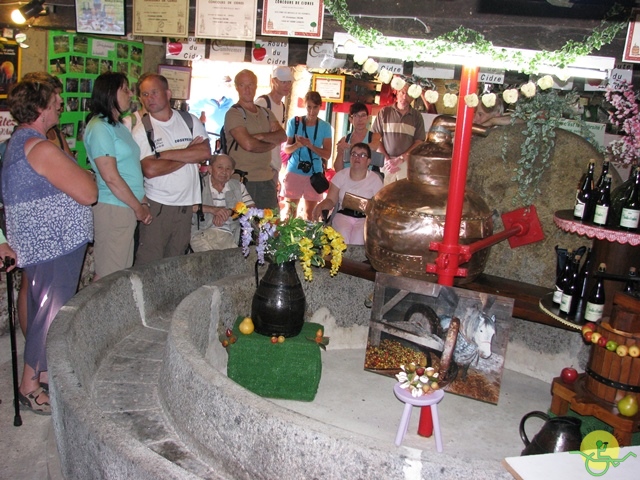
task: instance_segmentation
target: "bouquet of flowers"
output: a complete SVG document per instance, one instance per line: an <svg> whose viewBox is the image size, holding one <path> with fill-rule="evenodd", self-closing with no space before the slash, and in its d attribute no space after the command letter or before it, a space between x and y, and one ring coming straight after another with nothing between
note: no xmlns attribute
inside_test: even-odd
<svg viewBox="0 0 640 480"><path fill-rule="evenodd" d="M249 253L249 247L252 240L255 244L259 263L263 264L266 257L277 264L299 260L302 266L305 280L309 281L313 279L311 266L321 267L325 265L325 257L331 255L331 276L336 275L342 262L342 252L347 249L343 237L331 227L319 222L309 222L299 218L291 218L281 221L276 211L269 209L260 209L253 207L248 207L240 201L234 209L239 218L242 231L242 248L245 258Z"/></svg>
<svg viewBox="0 0 640 480"><path fill-rule="evenodd" d="M622 81L612 86L608 85L606 90L605 97L615 110L609 112L610 122L625 134L621 139L611 142L607 148L607 152L612 156L612 161L625 165L636 164L640 155L640 130L639 99L631 84L627 82Z"/></svg>

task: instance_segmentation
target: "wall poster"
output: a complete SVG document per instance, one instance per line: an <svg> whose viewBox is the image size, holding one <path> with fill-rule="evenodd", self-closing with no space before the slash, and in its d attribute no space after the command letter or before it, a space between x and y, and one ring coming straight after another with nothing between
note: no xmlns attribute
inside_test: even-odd
<svg viewBox="0 0 640 480"><path fill-rule="evenodd" d="M262 20L262 35L271 35L293 37L315 38L322 39L323 25L324 7L323 0L308 0L304 1L284 0L264 0L263 8L264 12Z"/></svg>
<svg viewBox="0 0 640 480"><path fill-rule="evenodd" d="M81 166L88 168L83 139L86 118L88 114L93 83L97 76L108 71L117 71L127 74L132 91L137 98L137 80L142 75L143 43L121 40L100 38L63 31L50 31L48 38L48 72L59 78L63 85L63 112L60 118L60 128ZM132 102L132 109L137 108L137 102Z"/></svg>
<svg viewBox="0 0 640 480"><path fill-rule="evenodd" d="M124 0L75 0L76 20L76 31L79 33L87 33L107 35L115 35L122 36L126 35L125 24L125 4Z"/></svg>
<svg viewBox="0 0 640 480"><path fill-rule="evenodd" d="M4 42L0 44L0 99L6 99L9 89L20 77L20 70L21 66L20 61L21 50L22 50L16 42Z"/></svg>
<svg viewBox="0 0 640 480"><path fill-rule="evenodd" d="M224 39L229 40L254 41L256 37L256 19L258 4L258 0L196 0L196 8L195 31L197 37Z"/></svg>
<svg viewBox="0 0 640 480"><path fill-rule="evenodd" d="M132 27L133 35L138 35L174 37L188 37L189 5L189 0L133 0L133 14L134 18Z"/></svg>

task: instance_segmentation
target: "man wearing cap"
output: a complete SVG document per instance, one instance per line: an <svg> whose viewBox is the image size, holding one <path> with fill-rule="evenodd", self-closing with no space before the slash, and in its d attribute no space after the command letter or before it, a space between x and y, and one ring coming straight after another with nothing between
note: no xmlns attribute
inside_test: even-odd
<svg viewBox="0 0 640 480"><path fill-rule="evenodd" d="M237 168L248 172L248 182L245 186L258 208L278 208L278 202L271 164L271 151L275 149L280 150L280 144L286 140L286 135L280 124L280 120L268 109L257 106L254 102L255 95L257 88L257 77L251 70L241 70L233 80L240 99L225 114L224 129L228 150L227 154L235 160Z"/></svg>
<svg viewBox="0 0 640 480"><path fill-rule="evenodd" d="M255 104L268 109L273 113L276 119L284 129L286 123L286 107L284 103L285 97L289 96L292 90L293 76L290 68L285 66L278 66L273 69L271 77L271 91L267 94L261 96L256 99ZM274 148L271 152L271 168L275 171L274 176L274 182L278 184L278 175L282 166L282 161L280 153L280 148Z"/></svg>

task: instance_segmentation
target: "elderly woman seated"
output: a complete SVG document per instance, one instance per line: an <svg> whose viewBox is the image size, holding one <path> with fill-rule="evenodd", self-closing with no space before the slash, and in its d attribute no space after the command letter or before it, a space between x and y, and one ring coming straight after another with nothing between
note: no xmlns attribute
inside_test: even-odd
<svg viewBox="0 0 640 480"><path fill-rule="evenodd" d="M227 155L213 155L208 170L208 174L202 178L202 204L193 206L192 230L190 244L194 252L234 248L238 246L240 233L240 226L238 221L232 218L233 209L238 202L242 202L249 206L253 206L254 202L243 184L235 179L231 179L235 169L235 161Z"/></svg>
<svg viewBox="0 0 640 480"><path fill-rule="evenodd" d="M320 219L323 211L333 209L332 227L344 237L345 243L353 245L364 245L364 237L365 213L342 207L343 201L346 192L368 199L372 198L383 186L383 181L378 174L367 169L371 162L371 151L369 145L364 143L357 143L350 148L350 167L337 172L332 179L326 198L313 209L313 219Z"/></svg>

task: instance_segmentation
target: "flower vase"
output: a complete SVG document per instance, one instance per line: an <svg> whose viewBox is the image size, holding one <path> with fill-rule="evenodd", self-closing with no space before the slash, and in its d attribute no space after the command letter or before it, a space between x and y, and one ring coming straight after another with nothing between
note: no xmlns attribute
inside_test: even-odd
<svg viewBox="0 0 640 480"><path fill-rule="evenodd" d="M299 334L303 326L306 307L306 298L295 265L295 261L289 261L280 264L270 263L266 272L258 285L257 278L257 264L256 268L256 278L257 288L253 298L251 316L257 333L268 336L275 336L294 337Z"/></svg>

